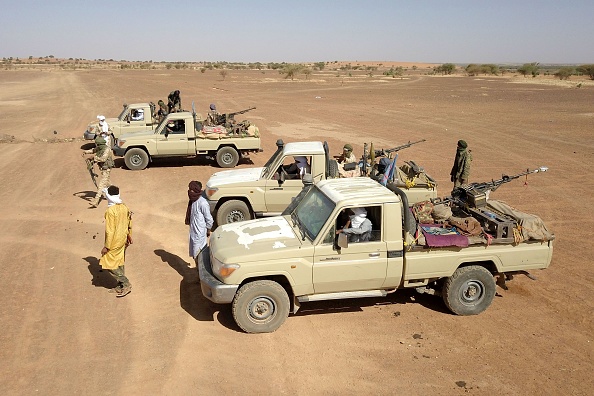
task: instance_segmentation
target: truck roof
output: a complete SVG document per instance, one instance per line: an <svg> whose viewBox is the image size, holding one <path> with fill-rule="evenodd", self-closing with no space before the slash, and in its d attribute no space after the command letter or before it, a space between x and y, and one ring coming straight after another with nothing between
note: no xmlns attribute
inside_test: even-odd
<svg viewBox="0 0 594 396"><path fill-rule="evenodd" d="M283 149L285 156L298 155L305 155L324 154L323 144L317 140L312 142L296 142L286 143Z"/></svg>
<svg viewBox="0 0 594 396"><path fill-rule="evenodd" d="M348 200L350 204L360 205L361 206L386 202L399 202L401 197L376 181L368 177L356 177L354 178L347 178L329 179L318 182L316 185L323 193L336 203Z"/></svg>

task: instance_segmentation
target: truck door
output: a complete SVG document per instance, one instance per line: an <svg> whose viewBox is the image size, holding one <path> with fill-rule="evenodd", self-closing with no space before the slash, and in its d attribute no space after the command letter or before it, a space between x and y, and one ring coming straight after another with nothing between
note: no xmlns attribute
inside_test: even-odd
<svg viewBox="0 0 594 396"><path fill-rule="evenodd" d="M310 173L311 169L303 163L297 164L294 158L292 156L284 158L282 164L277 168L276 172L268 176L265 189L265 198L266 210L269 212L281 212L289 205L291 201L303 188L303 183L300 174L301 168L306 173ZM280 177L282 173L285 179L283 183L279 184ZM309 165L312 157L305 157Z"/></svg>
<svg viewBox="0 0 594 396"><path fill-rule="evenodd" d="M184 156L194 152L194 140L189 141L188 136L193 136L194 132L193 125L182 118L177 120L171 120L168 122L160 133L157 139L157 155L177 155Z"/></svg>
<svg viewBox="0 0 594 396"><path fill-rule="evenodd" d="M334 219L332 224L325 232L325 236L315 248L313 270L314 293L325 293L349 291L379 289L385 282L388 262L387 253L387 246L383 239L381 230L382 224L382 206L365 207L372 225L372 231L367 240L354 238L349 242L348 247L337 250L336 245L336 229L342 229L348 217L346 212Z"/></svg>

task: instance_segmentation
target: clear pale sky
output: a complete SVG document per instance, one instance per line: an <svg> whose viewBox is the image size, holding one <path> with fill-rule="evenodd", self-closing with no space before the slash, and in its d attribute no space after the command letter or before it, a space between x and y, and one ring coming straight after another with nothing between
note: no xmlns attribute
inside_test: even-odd
<svg viewBox="0 0 594 396"><path fill-rule="evenodd" d="M364 61L388 61L442 63L594 63L594 0L537 1L529 0L495 0L489 1L435 0L340 0L296 0L291 2L266 0L158 1L149 0L135 1L0 0L0 57L54 56L58 58L110 59L119 60L265 62Z"/></svg>

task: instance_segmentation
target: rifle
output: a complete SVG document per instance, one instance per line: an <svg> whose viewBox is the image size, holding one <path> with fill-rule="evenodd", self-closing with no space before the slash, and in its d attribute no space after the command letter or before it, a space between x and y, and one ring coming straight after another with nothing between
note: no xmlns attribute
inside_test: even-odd
<svg viewBox="0 0 594 396"><path fill-rule="evenodd" d="M456 203L461 206L466 207L477 208L486 205L486 202L489 197L490 192L494 191L502 185L520 177L523 176L535 173L546 172L549 167L542 166L533 170L529 170L512 176L502 175L502 178L488 182L471 183L461 187L457 187L452 191L452 195L446 198L433 200L433 203L438 204L452 202Z"/></svg>
<svg viewBox="0 0 594 396"><path fill-rule="evenodd" d="M424 139L414 142L409 142L405 144L392 148L388 149L376 150L374 151L375 155L375 157L386 156L391 153L400 151L400 150L408 148L412 146L413 145L426 141L426 139Z"/></svg>
<svg viewBox="0 0 594 396"><path fill-rule="evenodd" d="M86 165L89 172L92 180L96 188L98 187L97 185L96 178L99 176L93 172L94 165L94 161L89 158L85 158Z"/></svg>

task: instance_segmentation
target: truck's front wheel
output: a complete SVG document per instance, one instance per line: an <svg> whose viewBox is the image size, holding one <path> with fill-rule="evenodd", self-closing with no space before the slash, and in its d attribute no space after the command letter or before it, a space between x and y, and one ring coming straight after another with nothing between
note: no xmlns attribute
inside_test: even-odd
<svg viewBox="0 0 594 396"><path fill-rule="evenodd" d="M248 220L252 219L251 213L246 203L242 201L236 200L230 200L222 204L217 211L216 217L217 225L222 225L235 222Z"/></svg>
<svg viewBox="0 0 594 396"><path fill-rule="evenodd" d="M131 170L140 170L144 169L148 166L149 160L149 156L145 151L140 148L132 148L126 152L124 158L126 166Z"/></svg>
<svg viewBox="0 0 594 396"><path fill-rule="evenodd" d="M474 265L472 266L458 268L444 283L442 294L446 306L454 313L460 315L475 315L481 313L489 307L495 295L496 289L495 281L492 274L484 267Z"/></svg>
<svg viewBox="0 0 594 396"><path fill-rule="evenodd" d="M232 168L236 166L239 160L239 153L232 147L226 146L221 148L217 151L216 158L217 163L220 167L225 168Z"/></svg>
<svg viewBox="0 0 594 396"><path fill-rule="evenodd" d="M234 319L238 326L247 333L260 333L273 332L279 328L284 322L288 316L290 307L290 303L288 295L284 288L276 282L267 280L261 280L248 283L241 287L234 298L232 305L232 311Z"/></svg>

